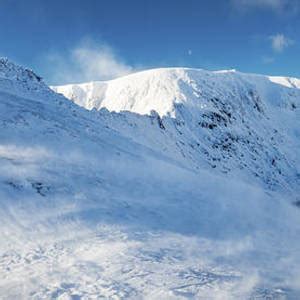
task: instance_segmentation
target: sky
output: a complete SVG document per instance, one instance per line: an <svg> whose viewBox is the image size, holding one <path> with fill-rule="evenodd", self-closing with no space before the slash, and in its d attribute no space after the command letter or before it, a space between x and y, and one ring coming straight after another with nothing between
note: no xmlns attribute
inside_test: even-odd
<svg viewBox="0 0 300 300"><path fill-rule="evenodd" d="M300 77L300 0L88 0L0 0L0 56L4 56L18 63L30 68L43 77L48 84L62 84L98 80L107 80L140 70L159 67L188 67L212 70L235 69L244 72Z"/></svg>

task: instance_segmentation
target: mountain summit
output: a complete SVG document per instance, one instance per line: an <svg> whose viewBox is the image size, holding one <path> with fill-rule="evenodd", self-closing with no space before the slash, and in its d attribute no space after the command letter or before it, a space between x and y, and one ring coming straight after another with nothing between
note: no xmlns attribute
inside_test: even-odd
<svg viewBox="0 0 300 300"><path fill-rule="evenodd" d="M281 95L276 96L277 99L272 99L272 94L281 93L296 89L300 89L300 80L294 78L280 77L274 77L241 73L234 70L214 71L207 71L199 69L177 68L163 68L139 72L109 81L98 81L80 84L74 84L52 87L56 92L61 93L72 100L76 103L88 109L95 109L106 108L111 111L128 111L140 114L150 114L152 110L156 111L161 117L166 116L176 117L176 106L182 104L189 108L198 110L210 105L207 101L213 97L225 97L228 103L232 97L232 100L246 92L254 91L263 96L265 101L272 105L291 105L294 103L286 103L287 100L293 101L293 99L282 99ZM294 91L297 103L297 97L300 92Z"/></svg>

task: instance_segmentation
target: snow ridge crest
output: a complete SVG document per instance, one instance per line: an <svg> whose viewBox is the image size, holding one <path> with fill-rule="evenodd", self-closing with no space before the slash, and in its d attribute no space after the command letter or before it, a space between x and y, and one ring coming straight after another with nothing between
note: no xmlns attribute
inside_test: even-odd
<svg viewBox="0 0 300 300"><path fill-rule="evenodd" d="M9 59L0 57L0 91L6 93L23 97L31 99L41 99L52 93L48 86L43 82L43 79L30 69L20 66L10 61Z"/></svg>
<svg viewBox="0 0 300 300"><path fill-rule="evenodd" d="M0 78L5 79L7 79L19 81L25 81L42 82L42 78L36 74L30 69L25 68L17 65L12 62L7 58L0 58Z"/></svg>

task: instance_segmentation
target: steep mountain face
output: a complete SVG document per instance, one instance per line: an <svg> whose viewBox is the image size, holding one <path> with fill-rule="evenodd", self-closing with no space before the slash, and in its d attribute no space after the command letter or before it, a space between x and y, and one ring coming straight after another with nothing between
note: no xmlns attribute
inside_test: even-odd
<svg viewBox="0 0 300 300"><path fill-rule="evenodd" d="M78 104L88 109L105 109L123 114L114 114L102 111L106 124L135 140L155 149L193 168L213 168L217 172L231 175L249 182L255 182L268 189L275 190L281 189L293 196L294 201L298 201L300 177L299 129L300 125L300 80L290 78L243 74L235 71L208 72L208 71L178 68L145 71L107 82L93 82L84 84L53 87L55 91L61 93Z"/></svg>
<svg viewBox="0 0 300 300"><path fill-rule="evenodd" d="M146 116L132 112L112 113L105 109L88 111L50 90L36 74L0 58L0 299L141 299L182 299L186 298L207 299L299 299L300 234L299 209L294 203L297 187L294 183L299 166L297 142L299 115L297 89L258 79L254 85L233 72L215 74L219 88L204 76L208 72L185 70L162 70L166 77L172 79L200 72L198 85L178 83L177 100L167 98L168 108L154 113L148 96L149 108L145 109ZM254 155L262 163L266 158L261 148L279 156L274 165L283 169L271 176L272 161L266 161L261 170L269 170L271 179L279 184L270 185L263 177L251 174L256 163L248 159ZM164 87L164 82L153 79L156 85L153 94L166 96L174 91ZM253 149L240 141L244 135L252 142L261 137ZM239 136L227 148L225 135ZM271 136L265 137L274 130L278 130L272 145ZM197 88L200 96L196 97L191 91ZM137 95L133 106L139 107ZM238 168L243 161L248 167ZM110 82L105 84L108 92ZM268 92L264 88L270 85Z"/></svg>

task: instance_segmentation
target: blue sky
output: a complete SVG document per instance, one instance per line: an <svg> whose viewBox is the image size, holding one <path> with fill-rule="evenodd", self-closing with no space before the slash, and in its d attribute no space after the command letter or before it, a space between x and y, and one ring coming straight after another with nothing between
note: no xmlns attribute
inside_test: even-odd
<svg viewBox="0 0 300 300"><path fill-rule="evenodd" d="M246 72L261 73L275 75L286 75L300 77L300 65L299 61L300 47L300 0L149 0L25 0L0 0L0 54L31 68L43 76L47 83L56 84L113 78L133 71L147 68L171 66L183 66L215 70L233 68Z"/></svg>

